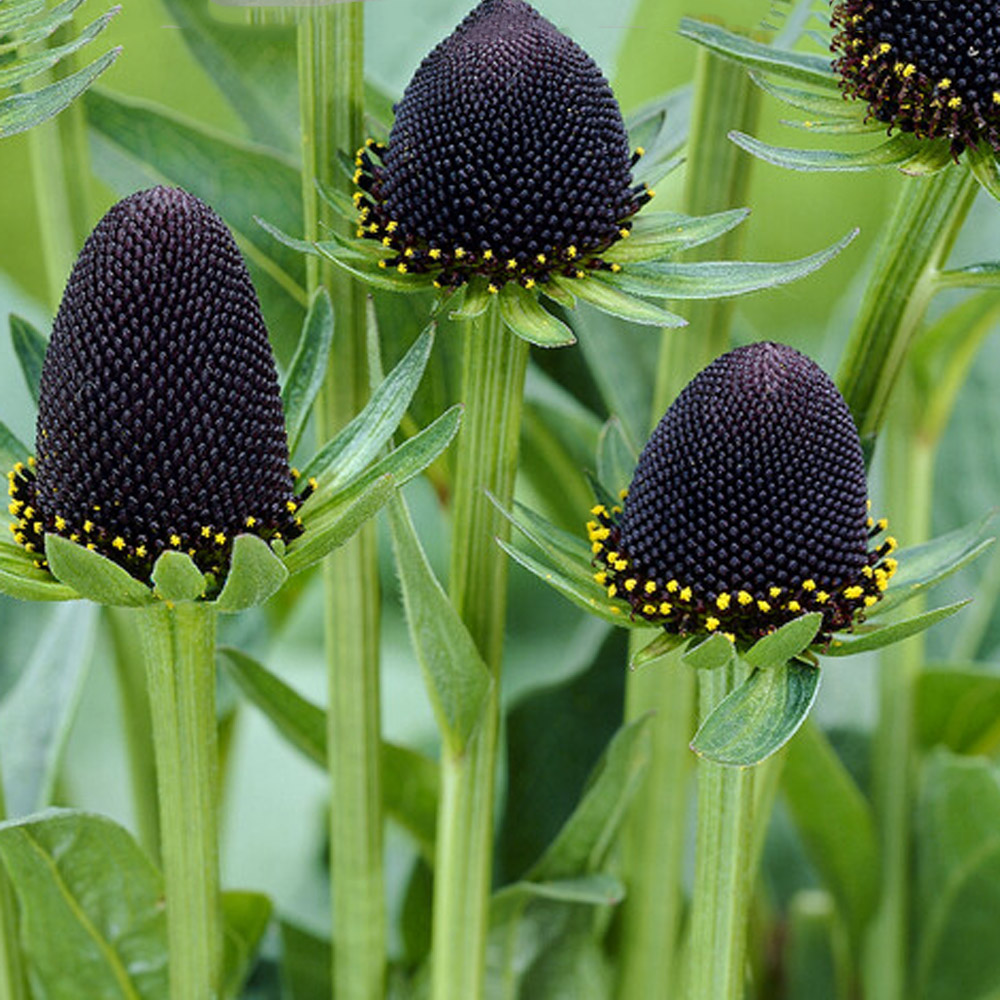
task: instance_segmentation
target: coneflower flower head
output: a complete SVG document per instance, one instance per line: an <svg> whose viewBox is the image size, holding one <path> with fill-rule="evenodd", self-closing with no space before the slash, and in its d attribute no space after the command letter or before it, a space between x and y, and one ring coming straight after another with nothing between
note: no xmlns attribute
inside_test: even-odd
<svg viewBox="0 0 1000 1000"><path fill-rule="evenodd" d="M832 45L840 54L835 64L846 93L867 102L872 117L922 138L948 138L954 156L982 141L1000 153L1000 9L994 0L841 0L833 10L832 23L837 32Z"/></svg>
<svg viewBox="0 0 1000 1000"><path fill-rule="evenodd" d="M622 507L596 506L588 529L599 570L596 576L612 596L628 601L634 613L679 634L719 633L750 643L805 612L820 612L823 618L817 639L845 627L879 599L895 569L893 538L869 551L869 540L887 527L869 518L865 468L857 431L841 394L820 367L794 349L774 343L760 343L732 351L716 360L690 383L666 413L644 449Z"/></svg>
<svg viewBox="0 0 1000 1000"><path fill-rule="evenodd" d="M478 274L490 279L493 291L514 279L530 288L553 272L573 277L604 266L599 254L628 233L631 217L651 196L644 185L632 185L633 157L618 103L595 61L523 0L484 0L421 63L399 104L387 147L371 142L357 154L355 181L361 187L355 198L360 212L358 235L377 240L396 253L382 263L408 273L434 273L440 285L458 286Z"/></svg>
<svg viewBox="0 0 1000 1000"><path fill-rule="evenodd" d="M275 364L256 294L237 246L222 220L200 200L181 190L158 187L130 196L113 207L93 231L75 264L58 312L42 370L34 460L9 474L16 540L44 560L44 534L58 534L113 559L140 580L147 580L158 556L168 548L189 554L201 570L225 578L234 536L244 533L289 540L300 533Z"/></svg>

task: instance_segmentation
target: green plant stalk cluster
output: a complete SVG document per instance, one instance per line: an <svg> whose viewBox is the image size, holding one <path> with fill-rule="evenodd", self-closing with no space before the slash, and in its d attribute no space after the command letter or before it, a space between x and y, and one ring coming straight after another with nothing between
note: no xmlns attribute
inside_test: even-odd
<svg viewBox="0 0 1000 1000"><path fill-rule="evenodd" d="M223 936L219 882L218 827L217 724L215 706L215 651L216 611L208 605L185 601L174 605L161 602L134 612L144 648L156 760L168 930L170 991L171 1000L218 997L220 991Z"/></svg>
<svg viewBox="0 0 1000 1000"><path fill-rule="evenodd" d="M462 754L442 751L442 795L438 815L435 871L432 961L432 997L436 1000L464 1000L481 995L485 953L492 859L494 786L500 713L500 677L509 561L495 540L509 537L509 526L492 502L490 494L506 509L512 501L515 480L528 345L506 328L495 305L466 324L462 391L465 413L457 447L455 489L451 538L450 597L495 679L480 724Z"/></svg>
<svg viewBox="0 0 1000 1000"><path fill-rule="evenodd" d="M653 711L651 757L643 791L638 795L625 830L625 873L630 892L624 905L624 930L619 998L672 995L678 981L679 931L684 905L681 881L687 829L687 791L693 759L688 745L695 713L695 679L690 668L680 662L680 649L627 678L626 719L633 720ZM705 215L745 204L750 182L745 155L726 137L734 122L751 131L759 115L760 94L741 67L699 49L695 79L695 94L684 194L684 210L691 215ZM728 349L734 302L706 300L683 303L681 311L691 326L663 332L651 421L653 426L691 377ZM743 227L737 227L710 247L689 252L689 259L712 256L736 260L743 240Z"/></svg>
<svg viewBox="0 0 1000 1000"><path fill-rule="evenodd" d="M331 872L333 903L333 995L344 1000L376 1000L384 994L386 934L380 756L379 634L380 602L374 525L369 524L324 562L324 620L329 700L327 743L331 793ZM349 189L336 167L340 150L352 151L363 142L363 6L346 4L301 11L298 26L305 238L319 240L322 226L343 224L329 217L316 189L316 181ZM343 271L310 256L306 264L309 295L325 284L335 305L335 338L329 370L316 405L317 439L327 441L361 409L368 397L364 289Z"/></svg>

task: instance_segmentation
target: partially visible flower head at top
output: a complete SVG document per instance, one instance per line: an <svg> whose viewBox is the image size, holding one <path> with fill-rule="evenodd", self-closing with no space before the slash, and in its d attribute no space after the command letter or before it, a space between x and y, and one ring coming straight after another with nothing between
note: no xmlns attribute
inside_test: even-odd
<svg viewBox="0 0 1000 1000"><path fill-rule="evenodd" d="M846 94L867 102L871 116L918 138L948 138L954 157L982 141L1000 153L1000 8L994 0L840 0L833 9L832 22L836 32L832 46L839 54L835 66Z"/></svg>
<svg viewBox="0 0 1000 1000"><path fill-rule="evenodd" d="M45 566L45 534L58 534L109 558L146 582L159 555L169 549L186 553L219 583L227 573L234 536L246 533L286 541L301 533L276 370L257 296L235 241L221 219L200 200L181 190L158 187L130 196L114 206L90 235L73 269L55 321L41 374L35 457L8 473L15 538Z"/></svg>
<svg viewBox="0 0 1000 1000"><path fill-rule="evenodd" d="M630 232L632 216L653 196L644 184L633 184L631 169L640 153L632 154L620 109L603 74L590 57L523 0L484 0L423 60L400 101L387 146L370 141L356 156L358 235L379 241L392 253L380 263L404 273L432 274L440 287L456 287L481 274L494 292L513 279L530 289L553 274L583 278L592 269L618 270L600 255Z"/></svg>
<svg viewBox="0 0 1000 1000"><path fill-rule="evenodd" d="M632 613L683 636L718 632L747 645L807 611L823 614L815 642L827 640L832 632L847 628L880 598L896 568L892 537L871 549L868 542L888 526L869 517L865 468L857 431L845 402L830 378L813 361L788 346L760 342L723 355L692 380L665 414L643 451L622 506L596 505L588 528L599 580L611 598L628 602Z"/></svg>

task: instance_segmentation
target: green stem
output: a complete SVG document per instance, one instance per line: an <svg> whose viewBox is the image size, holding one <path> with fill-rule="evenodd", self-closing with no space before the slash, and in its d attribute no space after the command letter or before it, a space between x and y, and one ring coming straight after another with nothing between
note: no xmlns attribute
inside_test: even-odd
<svg viewBox="0 0 1000 1000"><path fill-rule="evenodd" d="M930 178L911 178L904 181L893 216L888 223L860 311L838 375L838 383L853 414L868 455L873 450L875 437L883 424L892 391L899 376L913 338L938 287L935 277L945 263L978 189L970 170L950 166Z"/></svg>
<svg viewBox="0 0 1000 1000"><path fill-rule="evenodd" d="M222 945L223 940L218 865L217 728L215 706L215 611L208 605L182 602L174 606L158 604L136 612L145 654L158 782L161 839L164 864L169 955L170 995L173 1000L215 999L220 996Z"/></svg>
<svg viewBox="0 0 1000 1000"><path fill-rule="evenodd" d="M379 652L380 600L375 529L370 523L324 563L326 657L328 668L328 743L331 796L331 857L334 995L340 1000L378 1000L385 992L386 929L381 788ZM349 3L299 12L300 105L302 120L303 200L307 239L318 239L323 226L343 227L317 196L315 181L349 188L336 165L340 151L351 153L363 143L363 4ZM328 288L334 305L337 329L331 365L317 404L317 430L320 441L326 441L361 409L368 396L364 289L343 272L309 257L307 276L310 295L322 284Z"/></svg>
<svg viewBox="0 0 1000 1000"><path fill-rule="evenodd" d="M917 684L924 660L925 641L922 633L883 652L879 672L879 718L874 750L874 785L881 837L881 881L880 904L866 942L864 969L867 1000L900 1000L907 996L906 977L908 965L910 886L912 879L911 839L916 747L914 716ZM911 432L916 421L902 418L888 424L887 471L894 528L907 545L918 544L930 537L935 447L931 441ZM906 398L904 410L908 418L913 415L916 399ZM908 606L907 615L920 612L923 601L918 597L918 607Z"/></svg>
<svg viewBox="0 0 1000 1000"><path fill-rule="evenodd" d="M625 1000L640 996L661 997L677 995L679 930L684 906L682 879L687 826L688 787L693 756L688 747L694 715L695 684L691 670L680 663L680 651L629 675L626 690L626 718L630 721L652 712L652 748L648 769L625 826L623 864L628 893L623 909L622 953L618 997ZM704 214L745 204L751 174L746 157L726 137L734 126L752 133L759 109L759 92L739 67L701 50L698 57L693 115L684 198L685 212ZM690 329L664 332L658 367L652 419L655 424L689 379L727 349L734 304L712 300L683 304ZM739 228L700 252L701 256L738 257L744 235Z"/></svg>
<svg viewBox="0 0 1000 1000"><path fill-rule="evenodd" d="M435 866L432 963L432 1000L476 1000L482 992L492 860L493 804L500 708L500 672L506 605L508 561L494 539L508 536L509 528L492 503L487 490L505 507L512 501L517 462L523 393L528 346L505 327L495 304L467 328L463 366L464 421L458 443L451 547L450 596L496 680L482 723L462 755L442 752L442 795L439 809Z"/></svg>
<svg viewBox="0 0 1000 1000"><path fill-rule="evenodd" d="M695 875L692 908L687 996L692 1000L742 1000L746 975L747 936L753 874L754 769L727 767L699 759L697 766L698 806ZM745 678L745 668L738 665L699 673L699 707L702 720Z"/></svg>
<svg viewBox="0 0 1000 1000"><path fill-rule="evenodd" d="M29 1000L18 930L18 915L13 889L0 862L0 1000ZM0 822L7 818L2 775L0 770Z"/></svg>

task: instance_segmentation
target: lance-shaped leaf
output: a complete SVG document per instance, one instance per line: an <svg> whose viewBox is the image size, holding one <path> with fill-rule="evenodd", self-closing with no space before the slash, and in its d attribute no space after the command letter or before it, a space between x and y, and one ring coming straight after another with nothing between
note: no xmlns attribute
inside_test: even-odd
<svg viewBox="0 0 1000 1000"><path fill-rule="evenodd" d="M404 500L399 497L389 510L397 565L412 642L425 675L428 691L443 738L451 753L461 754L478 725L494 681L467 629L434 575L416 535Z"/></svg>
<svg viewBox="0 0 1000 1000"><path fill-rule="evenodd" d="M642 213L638 216L628 239L621 240L605 253L606 260L622 263L646 260L686 250L717 239L737 226L749 216L749 209L734 209L701 217L688 216L677 213Z"/></svg>
<svg viewBox="0 0 1000 1000"><path fill-rule="evenodd" d="M748 767L759 763L779 750L794 734L803 723L818 693L820 678L819 669L792 661L782 666L764 670L755 670L745 682L722 701L702 723L691 744L691 748L701 757L725 765Z"/></svg>
<svg viewBox="0 0 1000 1000"><path fill-rule="evenodd" d="M297 349L290 366L281 393L286 419L289 453L294 454L309 417L310 411L322 385L325 375L334 332L334 312L326 289L321 289L315 294L306 317Z"/></svg>
<svg viewBox="0 0 1000 1000"><path fill-rule="evenodd" d="M774 146L738 131L730 132L730 139L746 151L770 164L788 169L803 171L861 171L876 167L898 166L913 158L919 151L912 136L900 133L872 148L855 151L825 150L814 150Z"/></svg>
<svg viewBox="0 0 1000 1000"><path fill-rule="evenodd" d="M658 327L675 328L686 326L687 322L684 318L629 294L600 280L580 279L564 279L554 276L549 282L557 288L595 306L607 313L636 323Z"/></svg>
<svg viewBox="0 0 1000 1000"><path fill-rule="evenodd" d="M968 600L935 609L908 619L885 626L877 626L871 631L852 639L841 638L842 633L834 637L828 647L822 652L829 656L846 656L879 649L919 633L959 611L968 604Z"/></svg>

